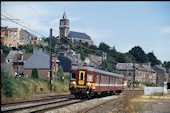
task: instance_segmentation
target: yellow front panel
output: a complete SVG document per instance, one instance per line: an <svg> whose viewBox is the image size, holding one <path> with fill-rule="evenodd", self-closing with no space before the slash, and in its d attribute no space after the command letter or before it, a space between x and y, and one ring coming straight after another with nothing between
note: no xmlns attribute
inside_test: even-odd
<svg viewBox="0 0 170 113"><path fill-rule="evenodd" d="M85 75L85 71L79 71L79 79L78 84L84 85Z"/></svg>

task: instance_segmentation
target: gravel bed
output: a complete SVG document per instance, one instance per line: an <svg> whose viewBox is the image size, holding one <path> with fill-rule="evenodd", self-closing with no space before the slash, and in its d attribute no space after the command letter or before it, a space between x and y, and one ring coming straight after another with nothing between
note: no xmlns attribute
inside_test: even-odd
<svg viewBox="0 0 170 113"><path fill-rule="evenodd" d="M98 104L104 103L105 102L109 100L115 99L121 96L117 96L113 95L115 96L111 96L100 98L98 98L86 101L81 103L75 104L62 108L54 110L48 111L45 113L72 113L79 112L86 109L90 107L93 107L97 105Z"/></svg>

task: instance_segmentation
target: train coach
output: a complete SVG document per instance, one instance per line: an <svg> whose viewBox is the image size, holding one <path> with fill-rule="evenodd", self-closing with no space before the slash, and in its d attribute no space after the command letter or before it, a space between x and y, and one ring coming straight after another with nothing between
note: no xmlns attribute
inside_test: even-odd
<svg viewBox="0 0 170 113"><path fill-rule="evenodd" d="M94 67L82 66L72 66L70 73L70 80L69 89L71 93L72 94L76 96L76 98L92 98L99 95L104 95L111 94L120 93L123 91L124 87L123 83L124 79L124 75L114 73L98 69L92 68Z"/></svg>

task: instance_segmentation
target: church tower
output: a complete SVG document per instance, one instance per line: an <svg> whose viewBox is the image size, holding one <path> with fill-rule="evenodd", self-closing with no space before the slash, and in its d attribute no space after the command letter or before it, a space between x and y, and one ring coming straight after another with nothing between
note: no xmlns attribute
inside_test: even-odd
<svg viewBox="0 0 170 113"><path fill-rule="evenodd" d="M69 20L68 20L65 12L64 11L63 17L64 18L60 19L60 27L59 25L60 32L60 36L64 36L67 37L69 33Z"/></svg>

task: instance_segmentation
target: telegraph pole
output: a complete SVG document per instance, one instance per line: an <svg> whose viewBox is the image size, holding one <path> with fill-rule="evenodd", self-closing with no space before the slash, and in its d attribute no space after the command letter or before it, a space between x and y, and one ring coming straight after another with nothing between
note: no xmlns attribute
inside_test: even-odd
<svg viewBox="0 0 170 113"><path fill-rule="evenodd" d="M18 71L18 41L17 44L17 76L16 74L17 78L19 76Z"/></svg>
<svg viewBox="0 0 170 113"><path fill-rule="evenodd" d="M52 58L51 45L52 32L52 29L50 29L50 90L52 93Z"/></svg>
<svg viewBox="0 0 170 113"><path fill-rule="evenodd" d="M103 69L103 62L104 58L103 57L104 55L103 54L104 52L102 50L102 60L101 65L101 69Z"/></svg>
<svg viewBox="0 0 170 113"><path fill-rule="evenodd" d="M135 63L133 63L133 89L134 89L135 77Z"/></svg>

